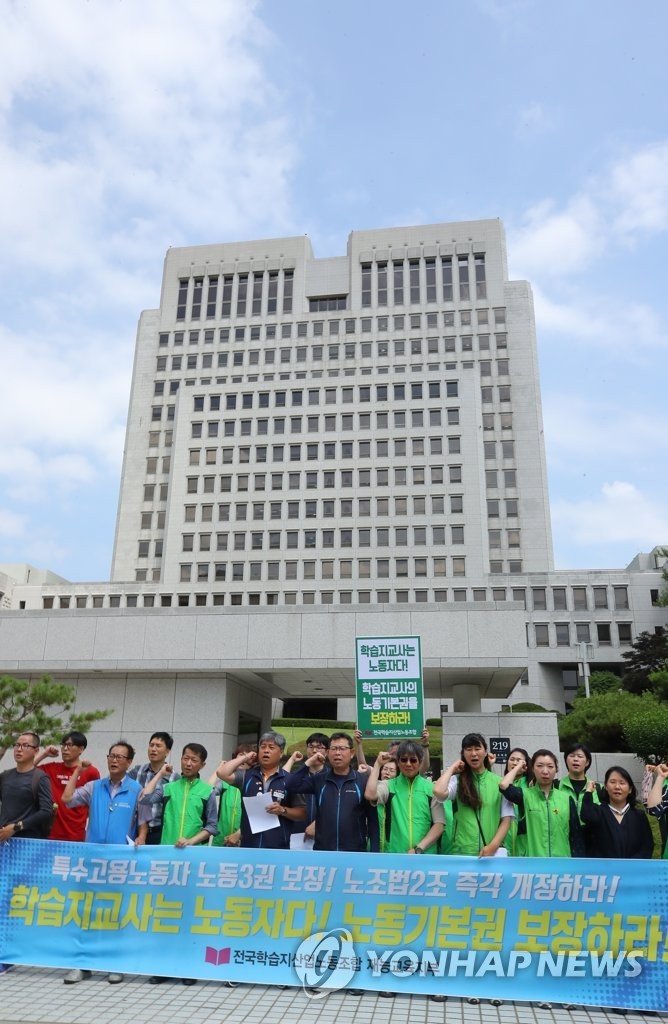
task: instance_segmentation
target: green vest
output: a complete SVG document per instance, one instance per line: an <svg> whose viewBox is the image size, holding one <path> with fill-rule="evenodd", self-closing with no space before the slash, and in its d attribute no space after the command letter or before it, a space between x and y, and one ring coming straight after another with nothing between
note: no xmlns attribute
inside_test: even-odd
<svg viewBox="0 0 668 1024"><path fill-rule="evenodd" d="M589 781L585 775L585 785L580 793L576 793L569 775L564 778L558 780L558 788L568 794L574 801L577 807L579 820L581 820L581 813L582 799L586 790L587 785ZM592 796L594 804L600 804L597 788L593 790Z"/></svg>
<svg viewBox="0 0 668 1024"><path fill-rule="evenodd" d="M387 781L388 789L391 796L391 815L390 836L385 848L385 852L396 853L405 853L415 847L424 837L432 826L431 801L433 793L433 784L419 775L409 781L405 776L400 775ZM436 843L425 849L425 853L437 853Z"/></svg>
<svg viewBox="0 0 668 1024"><path fill-rule="evenodd" d="M524 813L517 804L515 808L516 816L512 821L510 827L503 845L510 856L526 856L527 837L526 834L526 822ZM528 786L525 776L522 776L513 783L526 794Z"/></svg>
<svg viewBox="0 0 668 1024"><path fill-rule="evenodd" d="M472 775L483 805L477 811L465 804L457 797L454 820L454 833L451 851L452 855L463 855L478 856L483 847L493 839L500 825L502 795L499 789L499 776L486 769L483 773Z"/></svg>
<svg viewBox="0 0 668 1024"><path fill-rule="evenodd" d="M222 782L219 807L218 827L219 833L213 840L212 846L223 846L226 837L240 829L241 813L241 792L239 788Z"/></svg>
<svg viewBox="0 0 668 1024"><path fill-rule="evenodd" d="M570 808L572 801L568 793L552 786L547 800L539 786L535 785L523 791L525 816L527 831L527 844L526 855L532 857L571 857L571 852L569 835L570 829Z"/></svg>
<svg viewBox="0 0 668 1024"><path fill-rule="evenodd" d="M166 784L163 789L165 799L161 845L174 845L179 838L191 838L201 831L205 822L204 812L206 803L213 788L198 777L190 780L182 778Z"/></svg>

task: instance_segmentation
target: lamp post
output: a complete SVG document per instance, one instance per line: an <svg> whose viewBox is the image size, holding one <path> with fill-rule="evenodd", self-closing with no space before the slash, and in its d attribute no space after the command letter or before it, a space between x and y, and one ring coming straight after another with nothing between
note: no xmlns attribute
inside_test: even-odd
<svg viewBox="0 0 668 1024"><path fill-rule="evenodd" d="M591 697L589 679L590 675L589 662L593 656L593 645L585 642L579 642L580 658L582 668L582 673L585 690L585 696L587 699Z"/></svg>

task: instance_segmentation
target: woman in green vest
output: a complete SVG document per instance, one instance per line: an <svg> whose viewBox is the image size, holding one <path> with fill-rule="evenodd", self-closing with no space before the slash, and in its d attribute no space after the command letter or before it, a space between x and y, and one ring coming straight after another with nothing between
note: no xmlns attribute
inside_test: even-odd
<svg viewBox="0 0 668 1024"><path fill-rule="evenodd" d="M513 807L499 792L499 777L491 771L487 743L480 733L470 733L463 738L460 758L451 765L434 784L434 796L441 801L449 800L453 802L454 820L454 831L450 854L462 856L491 857L496 855L503 843L515 814Z"/></svg>
<svg viewBox="0 0 668 1024"><path fill-rule="evenodd" d="M387 814L387 808L385 804L378 803L377 808L379 831L379 848L381 853L386 852L389 839L389 829L390 821ZM379 781L386 782L396 777L399 773L398 764L395 758L393 756L382 765L379 776Z"/></svg>
<svg viewBox="0 0 668 1024"><path fill-rule="evenodd" d="M513 748L509 753L506 765L507 772L518 766L520 770L516 778L516 785L525 791L533 782L533 774L530 764L530 758L528 752L523 748ZM504 846L510 856L526 856L526 823L524 815L516 812L516 816L511 823L508 833L504 842Z"/></svg>
<svg viewBox="0 0 668 1024"><path fill-rule="evenodd" d="M510 770L499 783L499 788L512 803L519 807L526 819L526 857L567 857L584 855L584 844L576 803L569 793L556 787L554 783L558 765L557 757L548 749L539 749L532 756L531 765L535 778L534 784L524 789L514 783L522 767L518 765Z"/></svg>
<svg viewBox="0 0 668 1024"><path fill-rule="evenodd" d="M391 756L386 752L379 753L366 784L365 797L373 805L384 804L390 817L389 834L385 844L385 851L390 853L437 854L437 844L444 829L444 818L442 802L433 799L433 784L419 774L423 751L414 741L408 740L399 745L396 755L399 771L397 776L383 783L379 779L380 771Z"/></svg>

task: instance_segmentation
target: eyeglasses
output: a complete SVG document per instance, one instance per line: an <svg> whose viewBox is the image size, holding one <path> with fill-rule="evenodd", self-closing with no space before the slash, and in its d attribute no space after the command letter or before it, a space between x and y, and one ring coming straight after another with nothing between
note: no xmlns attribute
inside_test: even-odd
<svg viewBox="0 0 668 1024"><path fill-rule="evenodd" d="M80 745L69 741L66 742L61 744L61 749L71 748Z"/></svg>
<svg viewBox="0 0 668 1024"><path fill-rule="evenodd" d="M20 750L21 749L39 749L36 745L28 743L22 743L18 742L14 744L14 749Z"/></svg>
<svg viewBox="0 0 668 1024"><path fill-rule="evenodd" d="M325 744L318 742L307 742L307 747L325 750L328 749Z"/></svg>
<svg viewBox="0 0 668 1024"><path fill-rule="evenodd" d="M329 749L330 753L345 753L351 751L352 748L348 746L331 746Z"/></svg>
<svg viewBox="0 0 668 1024"><path fill-rule="evenodd" d="M118 760L123 759L127 760L129 755L111 754L111 753L107 755L107 759L110 760Z"/></svg>
<svg viewBox="0 0 668 1024"><path fill-rule="evenodd" d="M402 764L419 764L419 758L415 757L404 756L399 758L399 762Z"/></svg>

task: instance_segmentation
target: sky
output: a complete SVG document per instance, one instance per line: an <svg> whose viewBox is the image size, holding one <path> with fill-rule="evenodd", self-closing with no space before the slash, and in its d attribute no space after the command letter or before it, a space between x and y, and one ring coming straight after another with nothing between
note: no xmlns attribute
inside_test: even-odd
<svg viewBox="0 0 668 1024"><path fill-rule="evenodd" d="M668 431L666 359L668 352L668 61L668 6L661 0L632 5L620 0L467 0L425 0L413 6L397 0L219 0L209 4L172 0L0 0L0 291L0 563L30 562L78 582L109 578L137 318L142 309L158 307L164 253L171 246L309 234L317 257L343 255L351 229L500 217L505 223L511 278L530 280L534 294L556 567L624 568L637 552L668 542Z"/></svg>

